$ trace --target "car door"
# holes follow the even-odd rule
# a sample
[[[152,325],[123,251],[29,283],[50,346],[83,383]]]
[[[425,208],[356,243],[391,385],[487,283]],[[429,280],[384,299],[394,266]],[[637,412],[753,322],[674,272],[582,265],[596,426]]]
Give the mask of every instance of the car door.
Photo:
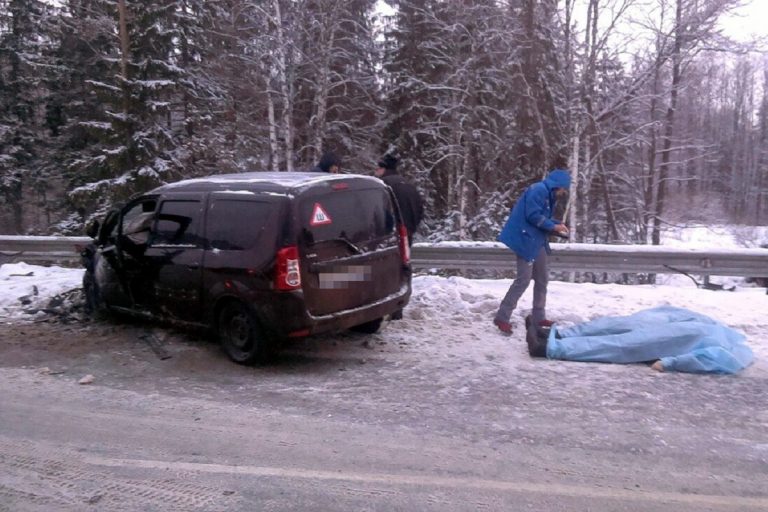
[[[409,282],[399,246],[396,211],[391,195],[385,186],[370,186],[366,181],[356,187],[350,178],[349,185],[311,191],[299,197],[297,211],[300,234],[300,249],[307,264],[302,266],[302,280],[304,295],[309,312],[317,317],[372,304],[402,291]]]
[[[130,307],[132,303],[131,298],[122,269],[118,240],[119,227],[122,213],[120,209],[113,209],[106,215],[95,240],[96,244],[96,253],[94,257],[93,268],[94,279],[101,299],[104,303],[111,306]]]
[[[150,229],[154,216],[156,201],[154,197],[140,197],[119,210],[114,210],[107,215],[96,240],[97,250],[94,268],[95,280],[99,287],[100,295],[107,305],[141,310],[146,303],[148,281],[143,261],[143,253],[146,248]]]
[[[144,254],[144,261],[152,281],[152,309],[160,314],[184,321],[195,321],[200,319],[201,308],[202,262],[204,247],[202,233],[203,228],[204,194],[175,194],[168,197],[161,198],[150,236],[149,244]]]

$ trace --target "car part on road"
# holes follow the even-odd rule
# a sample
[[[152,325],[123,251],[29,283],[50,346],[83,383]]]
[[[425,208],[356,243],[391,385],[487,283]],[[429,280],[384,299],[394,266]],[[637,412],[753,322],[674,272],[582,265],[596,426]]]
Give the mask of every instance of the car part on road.
[[[168,359],[172,357],[162,345],[162,341],[154,332],[148,332],[140,336],[141,339],[145,341],[157,356],[160,360],[164,360]]]

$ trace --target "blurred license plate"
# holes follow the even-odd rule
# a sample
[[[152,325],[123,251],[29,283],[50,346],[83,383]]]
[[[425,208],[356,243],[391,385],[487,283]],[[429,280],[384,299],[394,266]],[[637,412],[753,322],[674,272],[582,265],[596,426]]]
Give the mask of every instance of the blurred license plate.
[[[366,282],[372,280],[372,271],[370,265],[349,265],[345,266],[339,266],[334,268],[329,271],[319,273],[319,289],[342,289],[347,288],[349,283],[358,282]]]

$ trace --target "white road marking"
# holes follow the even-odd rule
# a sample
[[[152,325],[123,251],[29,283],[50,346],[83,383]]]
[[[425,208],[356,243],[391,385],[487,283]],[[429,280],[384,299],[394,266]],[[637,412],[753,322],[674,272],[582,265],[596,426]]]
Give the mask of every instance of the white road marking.
[[[615,489],[583,485],[545,484],[459,477],[445,477],[426,475],[409,475],[378,473],[353,473],[341,471],[328,471],[308,469],[182,462],[134,459],[117,459],[86,455],[82,461],[95,466],[165,470],[169,469],[194,472],[245,475],[261,477],[291,478],[311,480],[357,482],[355,483],[472,489],[516,493],[526,493],[575,497],[639,501],[644,502],[731,507],[746,507],[768,510],[768,497],[749,497],[718,495],[694,494],[649,490]]]

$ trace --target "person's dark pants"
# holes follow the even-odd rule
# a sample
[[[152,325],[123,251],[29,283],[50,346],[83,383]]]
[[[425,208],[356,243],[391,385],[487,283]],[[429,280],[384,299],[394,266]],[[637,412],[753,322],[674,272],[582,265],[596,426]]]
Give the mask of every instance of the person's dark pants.
[[[390,320],[401,320],[403,317],[403,309],[400,309],[390,315]],[[409,251],[412,246],[413,242],[413,233],[408,232],[408,239]]]
[[[516,262],[517,272],[516,277],[506,294],[495,317],[497,321],[509,322],[513,311],[517,306],[519,300],[530,284],[532,278],[534,282],[532,320],[536,326],[546,318],[545,311],[548,280],[548,256],[543,247],[532,263],[516,255]]]

